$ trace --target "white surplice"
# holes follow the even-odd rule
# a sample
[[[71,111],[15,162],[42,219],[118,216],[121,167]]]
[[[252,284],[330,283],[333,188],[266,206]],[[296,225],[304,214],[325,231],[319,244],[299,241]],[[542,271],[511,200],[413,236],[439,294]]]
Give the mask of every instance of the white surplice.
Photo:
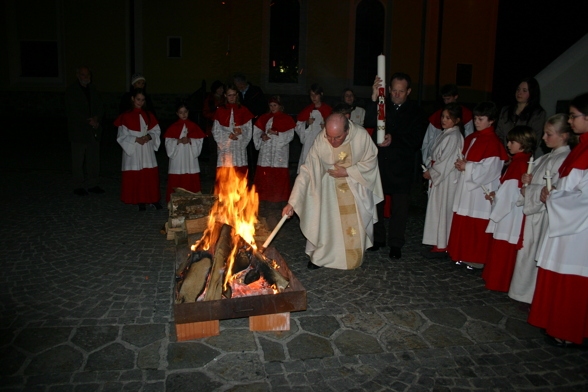
[[[230,139],[230,136],[233,132],[235,126],[233,109],[231,109],[230,122],[230,126],[224,126],[220,124],[218,120],[215,120],[212,129],[212,133],[217,145],[217,167],[241,167],[248,166],[247,151],[247,146],[252,137],[252,123],[250,119],[247,123],[238,126],[241,128],[242,134],[237,136],[237,140]]]
[[[169,158],[169,174],[189,174],[200,173],[198,158],[202,150],[203,138],[193,139],[195,138],[190,138],[190,143],[186,144],[178,143],[178,139],[169,137],[165,139],[166,152]],[[184,125],[180,135],[180,139],[187,136],[187,127]]]
[[[295,130],[298,135],[303,146],[299,160],[297,172],[299,173],[301,167],[304,163],[307,155],[311,148],[317,136],[321,131],[324,125],[325,120],[319,110],[313,110],[311,113],[311,117],[314,118],[314,122],[310,126],[306,127],[306,121],[297,121]]]
[[[261,138],[262,133],[267,133],[272,127],[274,118],[272,118],[267,121],[265,130],[261,130],[257,125],[254,126],[253,133],[253,139],[255,147],[259,151],[259,155],[257,165],[264,167],[284,168],[288,167],[289,162],[289,144],[292,140],[294,136],[294,128],[284,132],[280,132],[276,135],[268,135],[270,139],[265,141],[264,142]]]
[[[161,142],[160,137],[161,131],[158,124],[149,129],[142,116],[138,114],[139,115],[141,131],[132,130],[123,125],[118,126],[117,141],[121,146],[124,152],[122,156],[122,171],[132,171],[141,170],[145,168],[154,168],[158,166],[154,151],[158,150]],[[150,134],[151,140],[142,145],[136,142],[137,138],[142,137]]]

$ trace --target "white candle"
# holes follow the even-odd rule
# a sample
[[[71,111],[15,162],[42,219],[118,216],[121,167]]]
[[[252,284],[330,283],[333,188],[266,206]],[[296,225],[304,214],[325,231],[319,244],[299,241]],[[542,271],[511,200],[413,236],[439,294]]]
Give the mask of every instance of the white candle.
[[[378,104],[378,108],[377,133],[377,144],[383,143],[385,136],[385,87],[386,83],[385,68],[385,56],[382,54],[378,56],[377,63],[377,75],[381,80],[382,85],[379,89]]]
[[[421,165],[423,172],[426,172],[427,170],[428,169],[424,166],[426,165],[422,165],[421,163]]]
[[[490,196],[490,197],[491,199],[492,201],[493,199],[493,197],[489,195],[491,194],[490,193],[488,189],[483,185],[481,185],[482,190],[483,190],[486,195]]]
[[[532,173],[532,169],[534,161],[533,155],[532,157],[531,155],[529,162],[528,160],[528,165],[527,174],[531,174]],[[523,187],[527,187],[528,184],[525,183],[524,185],[523,183]]]
[[[546,170],[545,177],[546,181],[546,185],[549,192],[551,192],[552,188],[552,184],[551,181],[552,177],[550,171],[548,170]]]

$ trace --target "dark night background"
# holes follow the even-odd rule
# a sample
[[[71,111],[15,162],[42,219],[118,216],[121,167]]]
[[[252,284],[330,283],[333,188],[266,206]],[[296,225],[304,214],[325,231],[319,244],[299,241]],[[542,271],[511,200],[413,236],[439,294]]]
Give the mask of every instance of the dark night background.
[[[555,2],[505,0],[501,0],[499,4],[496,50],[492,98],[499,107],[510,103],[514,96],[518,81],[528,76],[535,76],[588,32],[588,0],[563,0]]]

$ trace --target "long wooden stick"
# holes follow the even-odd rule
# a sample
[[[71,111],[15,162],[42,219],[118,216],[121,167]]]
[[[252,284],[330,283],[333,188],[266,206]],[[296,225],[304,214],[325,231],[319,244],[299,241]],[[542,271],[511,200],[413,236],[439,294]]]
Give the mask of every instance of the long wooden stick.
[[[262,247],[262,252],[267,248],[282,226],[289,216],[286,214],[284,215],[283,215],[281,219],[272,232],[268,238],[267,238]]]

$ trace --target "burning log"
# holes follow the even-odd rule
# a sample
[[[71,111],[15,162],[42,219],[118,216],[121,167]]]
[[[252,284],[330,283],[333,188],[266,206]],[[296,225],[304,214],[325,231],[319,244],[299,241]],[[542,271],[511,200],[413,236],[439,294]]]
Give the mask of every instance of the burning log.
[[[225,269],[225,265],[231,253],[233,237],[233,229],[231,226],[224,224],[220,230],[220,234],[216,243],[211,275],[207,289],[204,298],[205,301],[221,299],[222,294],[223,276],[223,270]]]
[[[277,271],[277,265],[274,260],[268,258],[260,252],[254,251],[253,254],[255,259],[257,263],[257,267],[267,282],[272,286],[279,292],[283,292],[289,285],[289,280],[284,277],[281,273]]]
[[[192,262],[187,271],[183,270],[184,274],[183,280],[179,284],[181,285],[176,299],[176,303],[184,303],[195,302],[198,297],[204,291],[207,279],[212,263],[212,255],[206,252],[193,252],[190,258]]]

